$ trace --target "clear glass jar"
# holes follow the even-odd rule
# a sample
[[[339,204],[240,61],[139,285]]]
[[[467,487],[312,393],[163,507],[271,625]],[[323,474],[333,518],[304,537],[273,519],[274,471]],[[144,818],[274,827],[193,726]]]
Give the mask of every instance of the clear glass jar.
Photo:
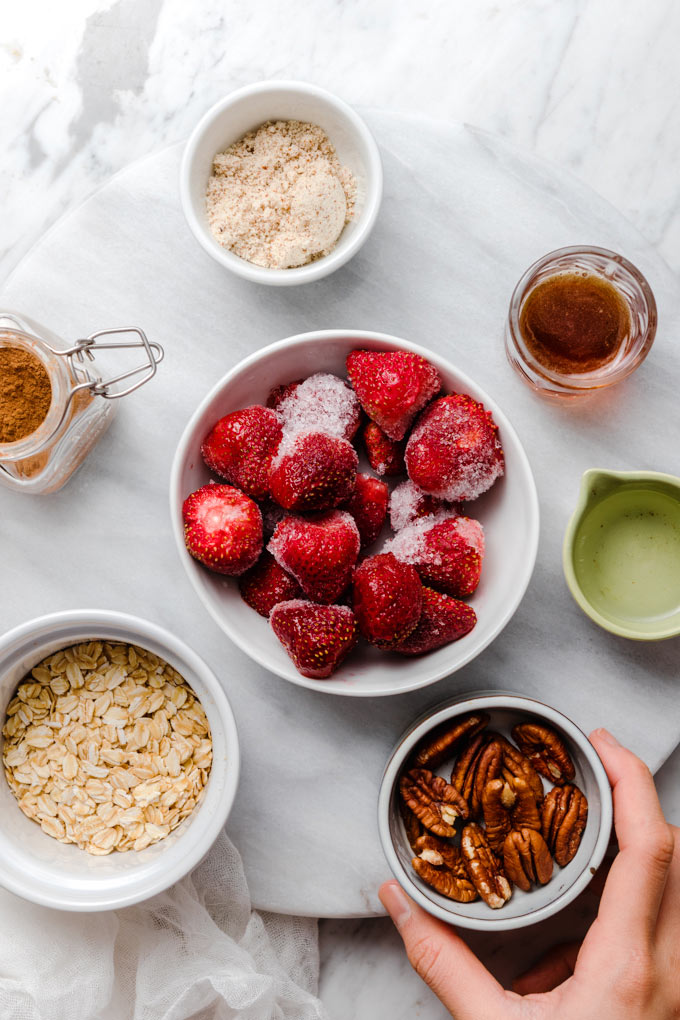
[[[530,266],[516,286],[511,298],[505,333],[505,349],[509,361],[524,381],[540,394],[549,397],[573,397],[586,395],[619,382],[632,373],[647,356],[654,340],[657,324],[657,307],[652,291],[646,279],[634,265],[622,256],[610,250],[591,246],[575,246],[562,248],[549,253]],[[533,289],[548,278],[567,273],[598,276],[614,286],[629,310],[630,327],[612,358],[593,371],[565,373],[550,368],[538,361],[527,345],[520,326],[523,306]]]
[[[135,327],[100,331],[70,347],[52,331],[23,315],[0,311],[0,347],[11,347],[27,351],[37,358],[46,371],[51,385],[51,402],[46,416],[36,430],[15,442],[0,443],[0,484],[12,489],[33,494],[46,494],[60,489],[74,473],[111,423],[116,407],[116,398],[126,395],[152,377],[164,354],[159,344],[149,342],[143,332]],[[105,381],[97,372],[95,363],[97,351],[133,347],[144,348],[147,358],[145,363]],[[123,390],[119,385],[123,380],[142,375]],[[127,340],[111,341],[108,337],[126,334]],[[130,333],[136,334],[136,339],[130,340]]]

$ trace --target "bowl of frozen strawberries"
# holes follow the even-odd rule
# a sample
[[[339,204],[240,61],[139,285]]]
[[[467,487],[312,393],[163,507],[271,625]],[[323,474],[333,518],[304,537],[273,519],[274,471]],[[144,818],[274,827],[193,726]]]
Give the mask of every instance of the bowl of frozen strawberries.
[[[203,604],[228,636],[262,667],[294,683],[333,694],[376,696],[407,692],[434,682],[469,663],[497,636],[516,610],[530,580],[538,543],[538,500],[530,466],[517,435],[500,408],[479,386],[440,356],[397,337],[361,331],[326,330],[298,335],[271,345],[246,358],[215,384],[189,421],[174,457],[170,493],[173,527],[182,562]]]

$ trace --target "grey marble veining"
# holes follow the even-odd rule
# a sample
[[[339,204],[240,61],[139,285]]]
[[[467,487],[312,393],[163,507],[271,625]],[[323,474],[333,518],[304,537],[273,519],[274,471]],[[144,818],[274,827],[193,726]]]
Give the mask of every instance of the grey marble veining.
[[[676,55],[680,8],[670,0],[566,0],[562,3],[431,0],[426,7],[381,0],[366,4],[317,0],[296,4],[295,18],[282,0],[258,0],[246,6],[234,0],[136,0],[75,0],[59,5],[42,2],[5,5],[0,15],[0,116],[4,143],[0,155],[4,202],[0,273],[4,276],[55,219],[129,162],[187,134],[202,111],[230,89],[262,77],[298,77],[316,81],[353,102],[474,123],[569,168],[625,212],[675,268],[680,267],[680,186],[677,179],[680,69]],[[321,922],[322,995],[334,1020],[374,1020],[383,1016],[442,1020],[446,1013],[410,970],[387,919]],[[657,777],[668,816],[680,822],[680,753],[676,752]],[[534,953],[517,938],[502,945],[476,947],[495,968],[500,951],[509,970],[519,970]],[[12,585],[27,568],[53,586],[60,580],[57,569],[28,547],[9,573]],[[31,612],[52,608],[43,586],[34,585]],[[134,471],[120,480],[131,497],[142,480]],[[124,426],[118,437],[132,453],[135,436]],[[544,935],[546,943],[562,937],[561,922]],[[94,483],[81,475],[84,493]],[[114,439],[104,439],[103,456]]]
[[[246,6],[236,0],[202,0],[192,5],[179,0],[80,0],[59,6],[59,16],[44,2],[3,6],[0,58],[5,187],[1,269],[10,267],[58,214],[136,158],[187,135],[199,116],[216,100],[235,87],[265,77],[306,78],[337,92],[349,101],[474,123],[574,170],[627,214],[675,266],[680,265],[680,217],[674,171],[680,145],[680,107],[675,99],[677,82],[676,42],[680,28],[680,8],[670,0],[565,0],[559,3],[431,0],[426,6],[408,3],[308,0],[295,5],[295,16],[283,0],[261,0]]]

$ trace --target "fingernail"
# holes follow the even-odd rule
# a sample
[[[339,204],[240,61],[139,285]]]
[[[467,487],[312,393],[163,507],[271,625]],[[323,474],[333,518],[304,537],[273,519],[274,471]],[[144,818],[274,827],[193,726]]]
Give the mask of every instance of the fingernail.
[[[614,736],[605,728],[601,728],[596,731],[600,739],[611,746],[615,747],[619,747],[621,746]]]
[[[411,916],[411,908],[410,903],[404,892],[396,881],[391,881],[382,886],[379,893],[382,902],[392,919],[397,928],[400,929],[403,925]]]

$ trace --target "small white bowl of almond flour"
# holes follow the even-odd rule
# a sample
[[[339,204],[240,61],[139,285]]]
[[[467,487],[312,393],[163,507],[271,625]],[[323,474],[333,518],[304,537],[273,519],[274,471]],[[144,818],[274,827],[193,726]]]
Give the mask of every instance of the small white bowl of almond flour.
[[[211,257],[238,275],[255,282],[283,286],[311,282],[328,275],[346,263],[364,243],[375,224],[382,196],[382,168],[378,147],[363,120],[348,104],[322,89],[304,82],[273,81],[257,83],[229,94],[206,113],[189,138],[181,164],[180,189],[183,210],[192,233]]]

